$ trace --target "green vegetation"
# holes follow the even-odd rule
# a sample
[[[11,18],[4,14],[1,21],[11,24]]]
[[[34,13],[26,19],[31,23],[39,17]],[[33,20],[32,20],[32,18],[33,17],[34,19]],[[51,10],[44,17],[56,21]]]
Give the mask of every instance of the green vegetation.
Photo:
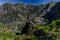
[[[60,40],[60,36],[57,35],[60,35],[60,32],[57,31],[60,31],[60,30],[57,29],[60,29],[59,27],[60,25],[60,18],[59,20],[53,21],[51,21],[53,22],[45,26],[39,26],[35,24],[34,25],[35,30],[36,28],[36,32],[38,30],[42,30],[41,34],[38,34],[34,35],[36,33],[33,33],[33,35],[16,35],[11,31],[8,30],[11,30],[5,27],[7,26],[1,23],[0,24],[0,38],[1,36],[3,40],[9,40],[7,39],[18,40],[28,40],[26,39],[31,40]],[[1,33],[1,31],[2,31],[2,32]],[[44,35],[44,33],[45,33],[45,34]]]
[[[53,22],[47,25],[43,26],[34,25],[34,28],[38,30],[44,30],[41,32],[43,32],[41,36],[39,36],[39,37],[37,36],[38,38],[39,39],[44,40],[60,40],[60,30],[57,29],[60,29],[59,26],[60,28],[60,19],[59,19],[55,21],[51,21]],[[42,37],[43,38],[39,38],[40,37]],[[35,34],[37,35],[38,35],[39,34]],[[59,32],[58,33],[58,31],[59,31]],[[46,33],[46,34],[45,35],[45,33]]]
[[[19,3],[16,4],[6,3],[1,6],[0,7],[0,40],[60,40],[60,18],[59,20],[60,16],[60,5],[59,7],[60,2],[56,3],[57,2],[50,2],[50,3],[42,5],[32,6],[34,5],[26,5]],[[55,9],[57,10],[54,10]]]

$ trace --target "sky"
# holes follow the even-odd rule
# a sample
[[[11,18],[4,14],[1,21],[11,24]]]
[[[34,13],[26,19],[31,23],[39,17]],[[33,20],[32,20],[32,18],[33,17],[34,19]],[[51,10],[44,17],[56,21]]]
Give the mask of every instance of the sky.
[[[60,1],[60,0],[0,0],[0,5],[1,5],[7,2],[11,3],[15,3],[13,4],[17,3],[21,3],[34,5],[45,4],[52,1],[56,2]]]

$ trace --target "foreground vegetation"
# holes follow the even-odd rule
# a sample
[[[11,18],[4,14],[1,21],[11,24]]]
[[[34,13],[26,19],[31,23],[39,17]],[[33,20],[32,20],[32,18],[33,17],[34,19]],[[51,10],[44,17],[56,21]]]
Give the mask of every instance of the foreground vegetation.
[[[11,30],[7,28],[6,29],[6,25],[0,23],[0,40],[2,39],[5,40],[60,40],[60,19],[59,19],[55,21],[51,21],[53,22],[49,24],[44,26],[38,26],[35,24],[33,25],[34,29],[37,29],[33,32],[34,33],[30,35],[29,33],[29,35],[27,34],[17,35]]]

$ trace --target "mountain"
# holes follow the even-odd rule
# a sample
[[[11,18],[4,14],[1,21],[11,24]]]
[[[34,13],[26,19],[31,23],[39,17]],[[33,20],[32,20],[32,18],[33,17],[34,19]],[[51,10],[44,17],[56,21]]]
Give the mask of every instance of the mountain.
[[[31,34],[30,30],[31,31],[33,32],[37,31],[33,28],[35,28],[35,25],[42,26],[48,25],[51,24],[52,21],[54,20],[54,21],[58,19],[60,19],[60,2],[51,2],[47,4],[37,5],[38,6],[31,5],[27,5],[18,3],[16,4],[6,3],[0,6],[0,23],[1,23],[7,26],[5,27],[13,31],[15,31],[13,32],[17,35],[25,34],[29,34],[30,33]],[[28,32],[28,31],[29,31],[30,32]]]

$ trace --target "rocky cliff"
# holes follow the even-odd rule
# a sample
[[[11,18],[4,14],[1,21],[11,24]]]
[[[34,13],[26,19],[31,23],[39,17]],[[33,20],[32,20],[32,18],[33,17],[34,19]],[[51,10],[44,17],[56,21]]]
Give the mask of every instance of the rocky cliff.
[[[53,20],[60,19],[60,2],[51,2],[47,4],[34,6],[35,5],[27,5],[18,3],[16,4],[6,3],[0,6],[0,23],[2,23],[8,26],[6,27],[12,30],[16,33],[22,34],[20,33],[24,34],[23,33],[27,34],[29,29],[31,28],[33,24],[40,25],[38,26],[43,26],[51,23]],[[25,32],[24,33],[24,31],[25,31]]]

